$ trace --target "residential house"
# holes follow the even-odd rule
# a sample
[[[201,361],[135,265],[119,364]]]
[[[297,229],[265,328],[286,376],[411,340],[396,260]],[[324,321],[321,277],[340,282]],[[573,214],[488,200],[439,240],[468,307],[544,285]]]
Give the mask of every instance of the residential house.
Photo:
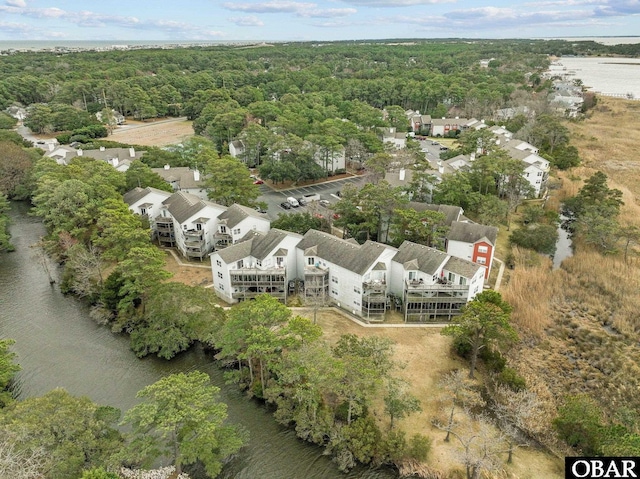
[[[136,151],[134,147],[126,148],[111,148],[101,147],[98,149],[88,149],[90,150],[77,149],[70,146],[61,145],[57,146],[49,142],[47,156],[54,159],[59,165],[68,165],[73,158],[78,157],[88,157],[100,161],[107,162],[119,171],[123,172],[127,171],[132,161],[142,158],[146,152],[144,151]]]
[[[421,115],[419,111],[407,110],[405,113],[410,123],[412,132],[417,134],[424,135],[430,135],[431,125],[432,119],[430,115]]]
[[[391,260],[397,251],[395,248],[377,242],[369,241],[361,245],[354,240],[344,240],[327,233],[314,230],[309,230],[297,245],[297,270],[298,278],[304,278],[304,295],[311,298],[324,297],[353,314],[367,318],[375,318],[385,313],[387,306]]]
[[[173,167],[166,165],[162,168],[152,168],[152,170],[160,176],[173,187],[174,191],[180,191],[197,196],[204,200],[208,200],[206,184],[198,170],[192,170],[188,167]]]
[[[197,258],[201,260],[214,248],[214,239],[217,228],[218,218],[227,208],[212,202],[203,200],[199,197],[179,190],[164,201],[159,215],[155,219],[158,240],[161,245],[176,247],[186,258]]]
[[[459,133],[468,128],[469,119],[457,117],[453,118],[444,118],[438,119],[431,119],[431,136],[436,137],[445,137]]]
[[[150,187],[143,188],[137,187],[123,195],[123,200],[129,207],[132,212],[148,218],[151,230],[155,234],[156,230],[155,217],[159,215],[164,202],[172,195],[172,193],[154,188]]]
[[[385,143],[389,143],[395,146],[396,149],[401,149],[406,147],[407,132],[397,132],[395,127],[385,127],[380,129],[382,134],[382,141]]]
[[[272,229],[267,232],[251,230],[236,243],[220,250],[215,251],[210,255],[213,275],[214,290],[219,297],[229,303],[252,299],[261,294],[269,294],[282,301],[286,301],[287,297],[289,281],[296,279],[296,244],[302,239],[301,235],[276,229]]]
[[[230,155],[235,158],[237,158],[242,161],[246,163],[246,148],[243,140],[235,140],[230,142],[228,146]]]
[[[474,263],[423,245],[405,241],[400,246],[391,263],[391,291],[401,304],[405,322],[442,322],[449,321],[460,313],[461,308],[477,294],[482,291],[484,283],[484,267]]]
[[[528,149],[521,150],[507,144],[502,146],[507,152],[511,158],[523,161],[525,167],[523,174],[524,178],[528,181],[532,188],[534,197],[539,198],[545,194],[550,170],[550,162]]]
[[[454,222],[466,220],[466,219],[463,215],[464,210],[460,206],[444,205],[432,204],[417,202],[409,202],[407,207],[419,212],[424,211],[433,211],[444,214],[445,217],[444,224],[449,227]]]
[[[483,270],[484,278],[488,279],[492,268],[498,232],[498,228],[469,222],[459,221],[454,221],[450,226],[449,231],[446,236],[446,250],[449,255],[469,261],[482,266]]]
[[[215,241],[214,245],[216,249],[220,249],[237,242],[249,232],[253,231],[268,232],[270,228],[270,220],[264,215],[251,208],[237,204],[234,204],[217,216],[217,226],[214,235]]]

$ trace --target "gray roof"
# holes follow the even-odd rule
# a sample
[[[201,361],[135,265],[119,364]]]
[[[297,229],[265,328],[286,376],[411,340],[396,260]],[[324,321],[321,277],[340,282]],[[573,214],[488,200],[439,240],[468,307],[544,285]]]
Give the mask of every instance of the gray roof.
[[[484,267],[467,260],[451,256],[447,262],[444,268],[449,271],[466,278],[472,278],[480,269],[484,270]]]
[[[169,168],[152,168],[153,171],[160,176],[167,182],[175,182],[179,183],[179,187],[182,189],[204,188],[205,184],[201,177],[200,181],[195,181],[195,171],[187,167],[171,167]]]
[[[265,220],[265,216],[261,214],[254,209],[241,205],[237,204],[233,204],[224,212],[217,217],[221,220],[227,220],[224,224],[228,227],[232,228],[248,217],[253,217],[258,218]]]
[[[274,251],[287,236],[292,236],[302,239],[301,235],[273,228],[266,233],[255,231],[250,231],[237,242],[217,252],[220,256],[227,264],[231,262],[251,256],[259,260],[263,260],[273,251]],[[287,253],[287,249],[279,248],[274,255],[277,256],[285,256]]]
[[[496,244],[498,229],[497,227],[489,226],[473,223],[459,222],[453,222],[447,235],[447,240],[452,241],[459,241],[469,243],[476,243],[484,238],[492,245]]]
[[[455,124],[459,126],[463,126],[465,124],[470,120],[466,118],[440,118],[438,119],[432,118],[431,123],[434,126],[443,126],[449,124]]]
[[[252,231],[239,242],[218,251],[216,252],[226,264],[229,264],[244,258],[250,256],[253,242],[257,236],[262,233]]]
[[[105,161],[116,158],[120,160],[131,160],[140,159],[147,151],[137,151],[133,148],[105,148],[104,150],[96,149],[82,150],[82,156],[93,158],[93,159]]]
[[[419,212],[428,210],[437,212],[445,214],[445,225],[450,226],[454,221],[458,221],[462,215],[463,209],[457,206],[429,204],[417,202],[409,202],[407,206]]]
[[[391,247],[372,241],[368,241],[362,245],[355,244],[349,241],[338,238],[330,234],[311,229],[307,232],[296,247],[304,251],[308,251],[313,255],[360,275],[365,274],[371,267],[377,263],[380,256],[386,249],[392,249]]]
[[[152,192],[164,195],[168,198],[171,194],[171,193],[151,187],[142,188],[137,187],[132,190],[126,193],[123,197],[124,202],[128,204],[128,205],[132,205]]]
[[[433,248],[408,241],[404,241],[398,249],[398,253],[394,256],[393,261],[402,264],[406,270],[417,270],[432,275],[436,274],[439,270],[440,266],[445,262],[448,256],[446,253]]]
[[[180,191],[171,195],[168,199],[163,202],[163,205],[167,206],[169,212],[178,223],[182,223],[203,209],[207,206],[211,206],[220,209],[224,210],[226,207],[211,202],[202,200],[199,196]],[[200,217],[201,220],[206,217]]]

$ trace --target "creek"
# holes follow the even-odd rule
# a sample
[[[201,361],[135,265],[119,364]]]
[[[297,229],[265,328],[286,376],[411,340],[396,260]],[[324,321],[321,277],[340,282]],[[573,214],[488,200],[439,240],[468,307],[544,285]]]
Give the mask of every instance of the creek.
[[[33,246],[46,232],[40,220],[28,215],[29,205],[14,202],[10,213],[12,242],[16,248],[16,252],[0,255],[0,338],[11,338],[16,341],[13,350],[22,369],[17,375],[16,390],[19,398],[38,396],[60,386],[76,396],[87,396],[98,404],[113,406],[125,411],[135,404],[137,391],[168,374],[198,370],[208,373],[213,383],[221,389],[220,399],[228,404],[229,420],[248,430],[250,442],[225,468],[220,477],[224,479],[254,479],[258,478],[289,479],[389,479],[398,477],[393,470],[359,467],[346,474],[341,473],[330,459],[322,454],[323,449],[298,440],[294,431],[277,424],[268,410],[259,402],[250,400],[235,387],[224,384],[222,372],[205,352],[196,347],[168,362],[154,357],[139,359],[130,351],[128,337],[111,333],[107,327],[99,326],[90,319],[88,306],[75,298],[61,294],[56,284],[50,284],[48,269],[53,277],[57,276],[56,267]]]
[[[558,239],[556,243],[556,250],[553,256],[553,269],[559,268],[563,260],[573,255],[573,251],[571,235],[566,226],[567,217],[563,215],[560,215],[560,221],[557,229],[558,235]]]

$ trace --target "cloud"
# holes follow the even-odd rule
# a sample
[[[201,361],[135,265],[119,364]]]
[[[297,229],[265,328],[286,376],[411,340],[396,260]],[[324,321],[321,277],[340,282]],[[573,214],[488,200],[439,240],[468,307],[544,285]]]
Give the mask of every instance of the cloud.
[[[357,10],[352,8],[336,8],[326,9],[316,8],[319,6],[314,3],[306,3],[290,1],[281,1],[275,0],[267,2],[254,4],[243,3],[223,3],[223,8],[234,11],[238,11],[256,13],[288,13],[293,14],[299,17],[312,18],[333,18],[347,16],[357,13]]]
[[[221,6],[226,9],[236,11],[259,13],[297,13],[306,9],[313,9],[317,7],[317,4],[313,3],[304,3],[289,1],[275,1],[254,4],[240,3],[225,3]]]
[[[24,8],[27,6],[25,0],[6,0],[5,4],[9,6]]]
[[[386,8],[405,7],[421,5],[443,4],[456,2],[456,0],[340,0],[346,3],[357,6]]]
[[[606,4],[596,8],[595,11],[596,16],[622,16],[640,14],[640,0],[625,0],[627,1],[609,0]]]
[[[236,17],[228,18],[231,22],[238,26],[264,26],[264,23],[256,16],[251,15],[249,16],[240,17]]]
[[[184,39],[200,39],[217,38],[225,36],[225,32],[211,30],[207,27],[168,20],[141,20],[135,17],[105,14],[88,11],[67,11],[56,7],[44,8],[20,8],[13,6],[0,6],[0,13],[14,14],[31,18],[63,20],[81,27],[90,28],[117,27],[140,30],[152,30],[169,33],[177,38]]]

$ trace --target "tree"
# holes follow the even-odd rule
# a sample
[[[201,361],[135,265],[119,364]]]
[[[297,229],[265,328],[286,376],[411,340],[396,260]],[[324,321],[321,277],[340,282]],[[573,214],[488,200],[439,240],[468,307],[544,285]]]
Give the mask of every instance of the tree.
[[[389,339],[373,336],[360,338],[352,334],[341,336],[333,350],[335,356],[341,360],[343,374],[338,375],[338,382],[334,387],[339,397],[347,403],[347,414],[346,421],[348,425],[352,423],[353,418],[362,414],[366,405],[370,402],[381,382],[395,366],[391,358],[393,342]]]
[[[399,209],[394,212],[392,219],[392,237],[394,245],[400,245],[404,240],[436,248],[444,246],[444,239],[448,229],[445,225],[445,217],[444,213],[427,210],[419,212],[412,209]]]
[[[10,207],[7,199],[5,195],[0,194],[0,253],[14,251],[14,248],[10,241],[11,236],[9,232],[9,218],[7,214]]]
[[[86,397],[74,397],[63,389],[55,389],[40,397],[30,398],[14,403],[0,413],[0,436],[9,439],[14,451],[29,457],[40,457],[40,450],[45,452],[45,477],[52,479],[64,479],[72,477],[79,477],[84,469],[109,464],[122,445],[122,436],[113,426],[120,416],[120,411],[113,408],[99,406]]]
[[[389,415],[390,419],[389,429],[392,430],[396,419],[401,419],[413,413],[420,412],[422,409],[420,405],[420,400],[408,392],[408,383],[393,377],[388,379],[387,389],[387,393],[384,398],[385,408],[385,412]]]
[[[510,243],[526,248],[531,249],[540,253],[553,256],[556,250],[556,246],[558,238],[558,233],[556,225],[535,224],[524,226],[512,232],[509,237]]]
[[[517,334],[510,323],[511,306],[502,299],[500,293],[492,290],[487,290],[476,295],[474,299],[463,307],[461,315],[457,319],[457,324],[450,325],[444,328],[441,333],[448,336],[452,336],[458,341],[467,343],[470,348],[470,363],[469,378],[473,379],[479,351],[495,342],[517,341]]]
[[[458,439],[459,447],[457,455],[459,460],[465,468],[467,479],[480,479],[486,471],[489,474],[497,472],[500,468],[501,464],[500,456],[505,452],[504,447],[504,438],[486,418],[480,417],[475,424],[471,423],[467,424],[460,430],[451,433]]]
[[[16,342],[9,339],[0,340],[0,408],[4,407],[12,401],[11,393],[7,389],[14,377],[16,373],[20,370],[20,366],[14,362],[15,357],[15,353],[8,349]]]
[[[197,340],[201,340],[216,333],[225,318],[222,308],[218,307],[215,295],[209,290],[174,282],[157,284],[150,292],[143,316],[136,324],[130,335],[131,347],[138,357],[143,357],[149,354],[157,354],[159,358],[170,359],[178,353],[187,349]]]
[[[224,156],[219,158],[202,158],[202,163],[206,163],[206,167],[207,179],[205,180],[208,191],[208,197],[213,201],[222,205],[229,206],[235,203],[246,206],[253,206],[260,193],[259,187],[253,184],[248,168],[235,158],[228,156]]]
[[[202,463],[208,475],[214,478],[220,473],[224,460],[239,450],[244,442],[242,435],[236,427],[224,424],[227,418],[227,406],[218,400],[219,388],[211,385],[209,376],[202,372],[196,371],[188,373],[171,374],[144,388],[135,396],[143,401],[125,413],[123,424],[128,424],[132,426],[130,449],[132,456],[143,459],[147,464],[162,456],[170,457],[179,474],[182,470],[182,466],[198,462]]]
[[[118,304],[118,309],[121,313],[132,312],[131,309],[137,305],[141,305],[144,313],[145,298],[147,298],[151,289],[162,281],[169,278],[172,275],[164,269],[165,259],[165,254],[161,251],[150,245],[143,247],[134,247],[128,251],[125,259],[118,265],[117,269],[122,281],[122,285],[119,292],[120,300]]]
[[[152,168],[139,160],[135,160],[131,164],[129,168],[125,173],[126,183],[126,191],[130,191],[137,187],[143,188],[150,187],[170,192],[174,192],[172,186],[151,169]]]
[[[485,404],[480,393],[476,389],[472,380],[461,370],[455,370],[445,375],[439,382],[439,386],[443,391],[439,399],[444,405],[447,416],[446,423],[438,426],[447,432],[445,439],[446,443],[450,440],[450,436],[456,425],[455,416],[457,408],[462,408],[466,410],[477,407],[481,407]]]
[[[553,421],[553,425],[561,437],[569,446],[577,448],[583,454],[589,456],[597,456],[601,454],[601,448],[603,440],[603,411],[594,399],[584,394],[568,396],[558,410],[558,415]]]
[[[19,189],[19,187],[24,185],[33,167],[33,160],[29,154],[21,147],[9,141],[0,141],[0,195],[5,195],[9,197],[15,196]]]
[[[271,227],[303,235],[311,229],[314,229],[322,231],[329,231],[329,224],[327,220],[313,215],[308,212],[303,213],[285,214],[279,214],[277,219],[271,222]]]

